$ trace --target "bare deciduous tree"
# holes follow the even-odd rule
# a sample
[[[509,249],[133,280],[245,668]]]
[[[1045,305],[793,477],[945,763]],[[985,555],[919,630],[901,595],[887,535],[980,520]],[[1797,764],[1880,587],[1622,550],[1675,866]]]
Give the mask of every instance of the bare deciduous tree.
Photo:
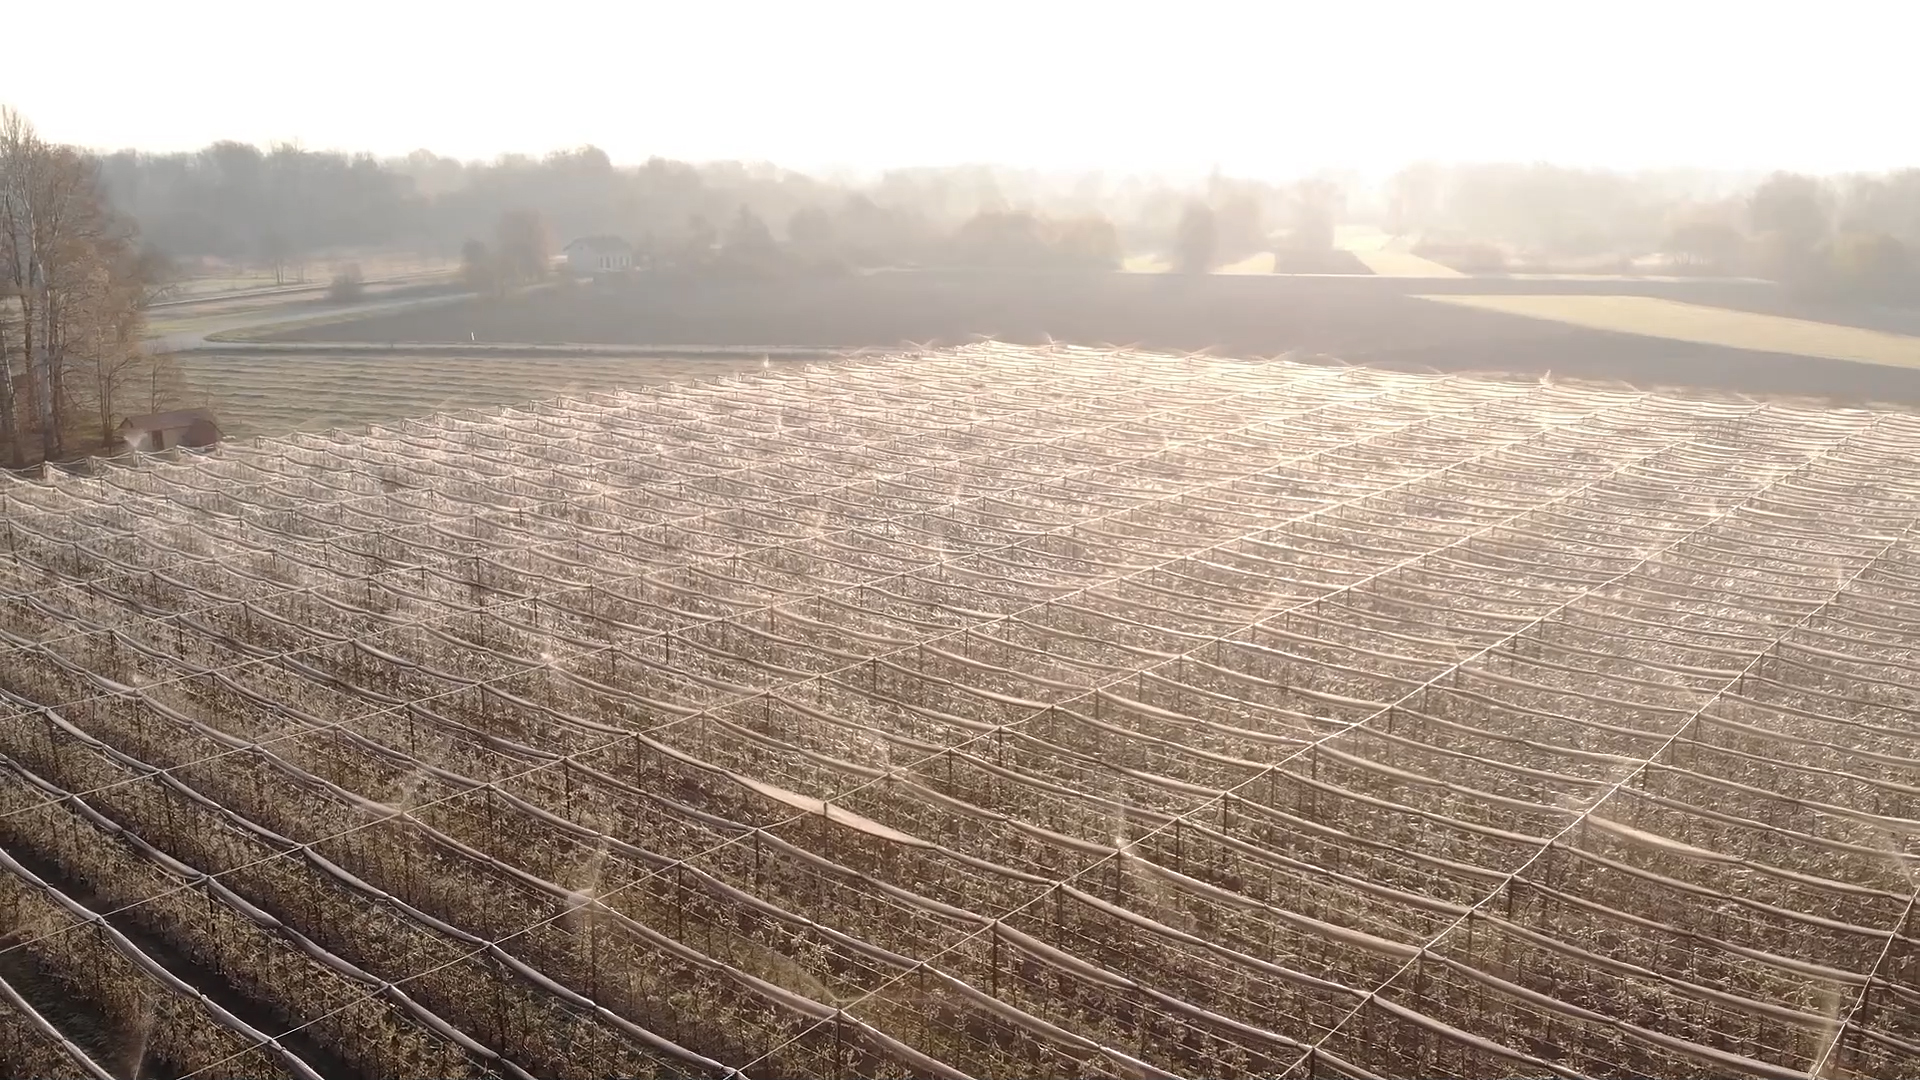
[[[1175,268],[1184,273],[1208,273],[1216,265],[1218,248],[1216,220],[1212,209],[1203,202],[1195,201],[1189,203],[1183,212],[1174,236],[1172,255]]]
[[[27,436],[19,417],[15,372],[27,388],[31,430],[40,437],[36,457],[50,460],[92,439],[94,421],[101,444],[112,443],[120,391],[137,378],[155,385],[156,362],[144,352],[144,308],[153,299],[151,273],[158,265],[140,252],[131,227],[111,210],[99,189],[96,160],[72,148],[45,143],[18,112],[0,108],[0,371],[0,407],[6,414],[0,425],[9,463],[18,466],[28,458]]]
[[[517,284],[542,280],[551,269],[552,243],[548,227],[543,217],[537,211],[521,209],[503,212],[496,226],[496,256],[501,274],[508,282]]]

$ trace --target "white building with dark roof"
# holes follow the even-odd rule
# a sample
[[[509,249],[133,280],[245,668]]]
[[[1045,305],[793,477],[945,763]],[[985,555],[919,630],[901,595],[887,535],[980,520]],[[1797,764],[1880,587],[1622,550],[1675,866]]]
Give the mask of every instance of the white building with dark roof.
[[[596,236],[577,239],[567,244],[563,250],[568,271],[580,275],[590,275],[625,272],[633,267],[633,248],[627,241],[611,236]]]

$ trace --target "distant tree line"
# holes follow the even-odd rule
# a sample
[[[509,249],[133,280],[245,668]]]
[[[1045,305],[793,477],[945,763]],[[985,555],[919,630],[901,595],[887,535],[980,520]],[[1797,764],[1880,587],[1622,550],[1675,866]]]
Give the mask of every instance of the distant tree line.
[[[1414,165],[1374,187],[1333,172],[1282,183],[1214,174],[1198,184],[1092,174],[1061,176],[977,166],[901,169],[859,182],[812,177],[770,165],[726,162],[697,165],[657,158],[636,167],[618,167],[598,148],[475,163],[419,151],[398,159],[222,142],[188,154],[113,153],[99,159],[99,177],[116,208],[136,222],[151,246],[183,260],[213,258],[272,268],[284,279],[304,279],[307,263],[324,253],[367,248],[461,257],[476,285],[498,290],[540,272],[525,256],[586,236],[617,236],[633,244],[640,265],[706,273],[820,272],[879,266],[1111,267],[1134,255],[1157,257],[1178,270],[1204,271],[1270,250],[1278,257],[1331,250],[1336,225],[1348,221],[1379,224],[1469,269],[1610,269],[1638,258],[1665,258],[1675,271],[1776,274],[1811,287],[1898,287],[1920,237],[1920,169],[1876,177],[1740,177],[1684,170],[1636,173],[1539,165]],[[541,224],[510,245],[502,234],[513,216]]]
[[[1197,200],[1214,213],[1214,256],[1227,261],[1270,246],[1269,229],[1330,246],[1332,218],[1310,229],[1297,229],[1298,186],[1212,177],[1200,189],[1152,180],[1068,177],[983,167],[904,169],[861,182],[829,181],[766,165],[727,162],[699,165],[656,158],[638,167],[620,168],[593,146],[536,159],[512,154],[487,163],[467,163],[421,151],[396,159],[221,141],[197,152],[160,154],[120,151],[100,158],[100,176],[116,208],[137,222],[151,247],[184,262],[212,259],[271,269],[281,281],[305,280],[308,265],[323,256],[361,248],[461,257],[481,284],[497,288],[521,275],[497,263],[504,219],[515,214],[537,217],[553,247],[580,236],[616,235],[635,245],[643,264],[740,271],[948,265],[1111,268],[1133,251],[1173,255],[1188,204]]]
[[[128,412],[148,412],[172,403],[179,389],[172,365],[146,351],[144,314],[160,278],[131,221],[114,209],[103,193],[99,160],[78,149],[45,142],[21,114],[0,107],[0,374],[0,462],[14,469],[116,443],[118,422]]]
[[[1675,246],[1692,258],[1738,265],[1808,293],[1874,299],[1920,297],[1920,268],[1914,256],[1920,251],[1920,168],[1881,176],[1828,179],[1782,172],[1763,180],[1743,201],[1702,209],[1680,225]]]
[[[1422,163],[1393,176],[1384,192],[1382,219],[1388,231],[1415,237],[1463,270],[1605,268],[1654,256],[1676,271],[1758,275],[1810,292],[1862,296],[1913,295],[1919,287],[1914,256],[1920,249],[1920,168],[1877,175],[1818,177],[1782,172],[1754,179],[1679,170],[1635,174],[1544,165],[1475,165],[1448,167]]]

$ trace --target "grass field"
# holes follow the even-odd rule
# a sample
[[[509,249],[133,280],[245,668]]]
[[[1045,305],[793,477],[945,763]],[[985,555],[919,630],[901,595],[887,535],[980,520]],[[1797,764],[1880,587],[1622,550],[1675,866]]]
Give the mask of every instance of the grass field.
[[[431,302],[433,292],[448,288],[425,280],[369,285],[359,300],[344,305],[331,300],[325,292],[301,291],[209,298],[206,302],[159,307],[148,312],[147,329],[149,337],[158,341],[178,342],[233,333],[246,335],[255,331],[276,330],[343,319],[361,318],[396,304]]]
[[[766,366],[761,360],[731,357],[661,358],[574,356],[466,356],[331,354],[265,354],[257,356],[188,353],[177,358],[188,382],[188,402],[212,406],[229,438],[352,428],[438,412],[514,405],[533,400],[741,372],[759,372]]]
[[[1865,328],[1680,302],[1656,297],[1625,295],[1428,295],[1424,298],[1481,310],[1569,324],[1592,329],[1654,337],[1683,342],[1908,368],[1920,367],[1920,338]]]
[[[1336,245],[1350,252],[1376,275],[1399,277],[1444,278],[1459,278],[1467,276],[1442,264],[1409,253],[1394,242],[1398,239],[1378,229],[1348,226],[1336,230]]]
[[[1386,249],[1354,250],[1354,254],[1376,274],[1384,276],[1430,278],[1462,278],[1468,276],[1445,265],[1406,252]]]
[[[270,267],[217,262],[187,268],[185,276],[174,285],[174,297],[182,299],[210,295],[256,290],[267,290],[295,285],[326,285],[336,271],[355,264],[367,280],[376,281],[389,278],[439,273],[457,269],[458,261],[407,253],[370,252],[366,253],[335,253],[311,258],[306,263],[304,281],[295,279],[295,270],[290,270],[277,279]]]
[[[1214,272],[1226,274],[1268,274],[1274,271],[1275,259],[1274,252],[1262,251],[1221,266]]]

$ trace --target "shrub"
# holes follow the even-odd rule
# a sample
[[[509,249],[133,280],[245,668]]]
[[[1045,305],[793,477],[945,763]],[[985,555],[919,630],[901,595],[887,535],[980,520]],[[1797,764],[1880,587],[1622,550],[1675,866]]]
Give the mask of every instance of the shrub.
[[[362,273],[357,263],[348,265],[335,273],[328,288],[328,296],[331,301],[338,303],[352,302],[363,298],[365,291]]]
[[[1845,295],[1867,297],[1888,297],[1906,292],[1913,287],[1913,268],[1909,250],[1894,236],[1876,232],[1847,232],[1834,239],[1829,261],[1833,287]]]
[[[1184,209],[1175,233],[1172,255],[1175,268],[1182,273],[1205,273],[1211,271],[1217,263],[1218,247],[1217,224],[1213,211],[1203,203],[1191,202]]]

